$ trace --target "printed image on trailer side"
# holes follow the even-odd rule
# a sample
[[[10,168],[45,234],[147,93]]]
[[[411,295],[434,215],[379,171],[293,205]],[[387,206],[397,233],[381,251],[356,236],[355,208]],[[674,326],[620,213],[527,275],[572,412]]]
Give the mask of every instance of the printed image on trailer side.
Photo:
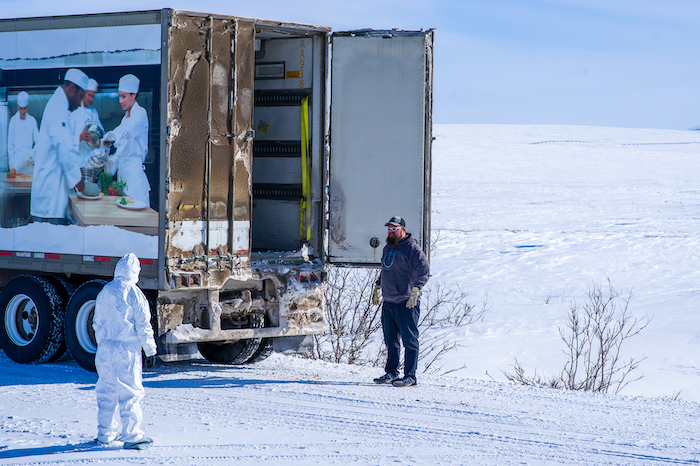
[[[157,259],[160,171],[160,24],[150,24],[113,27],[72,27],[69,21],[64,23],[47,24],[45,30],[23,29],[20,22],[10,32],[6,22],[0,25],[0,123],[9,122],[0,140],[0,242],[9,250],[61,254],[121,256],[131,251],[143,258]],[[90,85],[90,99],[79,100],[76,110],[67,112],[63,85],[69,69],[78,69],[97,82],[97,86]],[[141,116],[139,125],[131,124],[119,100],[119,81],[126,74],[133,74],[139,81],[135,104],[129,111]],[[58,138],[68,138],[77,142],[82,131],[93,128],[91,141],[82,141],[75,147],[77,153],[50,143]],[[89,196],[75,189],[65,187],[78,181],[97,184],[96,191]],[[110,132],[118,137],[111,150],[102,143],[109,139]],[[32,120],[36,121],[38,132],[34,133],[29,127]]]

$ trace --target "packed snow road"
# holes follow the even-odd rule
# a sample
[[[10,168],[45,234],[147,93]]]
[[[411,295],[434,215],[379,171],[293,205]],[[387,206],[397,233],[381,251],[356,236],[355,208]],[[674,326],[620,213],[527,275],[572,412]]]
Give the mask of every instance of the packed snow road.
[[[463,464],[496,465],[521,464],[696,464],[700,462],[700,425],[696,421],[698,405],[690,402],[578,393],[448,377],[421,376],[417,387],[398,388],[371,383],[377,370],[310,361],[276,354],[263,363],[244,367],[213,365],[199,361],[165,364],[145,374],[144,427],[156,444],[144,453],[96,447],[91,443],[96,431],[95,375],[84,371],[70,359],[38,366],[15,364],[0,352],[0,413],[0,464],[76,465],[97,462],[108,464],[387,464]]]

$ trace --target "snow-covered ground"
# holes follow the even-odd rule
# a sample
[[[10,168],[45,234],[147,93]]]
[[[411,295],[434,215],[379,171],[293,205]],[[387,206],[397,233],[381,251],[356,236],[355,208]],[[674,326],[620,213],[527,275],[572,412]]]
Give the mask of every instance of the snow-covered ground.
[[[253,465],[260,464],[291,465],[378,465],[401,464],[439,465],[584,464],[697,464],[700,459],[700,425],[697,421],[697,403],[637,397],[609,396],[527,387],[448,377],[421,377],[418,387],[399,389],[370,382],[376,370],[308,361],[277,355],[252,367],[234,367],[196,363],[173,363],[145,375],[146,398],[144,405],[145,428],[156,444],[144,453],[97,447],[90,443],[95,434],[95,377],[69,361],[37,367],[12,364],[2,354],[0,362],[3,371],[0,424],[0,464],[78,465],[83,464]]]
[[[626,357],[647,358],[636,373],[645,378],[628,386],[622,393],[651,396],[670,396],[679,392],[685,400],[700,401],[700,132],[665,130],[562,126],[438,125],[435,130],[432,227],[441,237],[431,263],[434,281],[458,284],[478,303],[487,295],[492,308],[482,324],[453,332],[466,346],[452,361],[452,367],[469,366],[458,374],[472,378],[504,380],[501,371],[510,371],[515,356],[532,375],[533,370],[554,376],[564,366],[565,358],[558,328],[565,326],[572,300],[581,305],[590,286],[611,284],[619,291],[633,290],[630,306],[635,316],[653,318],[646,330],[626,343]]]
[[[377,369],[328,364],[278,354],[255,366],[231,367],[197,361],[165,364],[145,375],[144,427],[156,444],[144,453],[93,447],[96,411],[94,389],[96,378],[69,359],[38,366],[15,365],[0,351],[0,464],[74,465],[95,463],[114,464],[427,464],[507,465],[512,464],[700,464],[700,382],[698,352],[700,341],[700,273],[697,269],[700,226],[700,132],[553,126],[438,125],[435,129],[433,192],[433,228],[441,237],[432,258],[433,281],[461,286],[477,304],[486,297],[491,308],[482,322],[467,328],[445,329],[446,338],[457,338],[465,346],[445,362],[445,367],[468,367],[448,376],[419,375],[419,386],[400,389],[372,384],[371,378],[382,373]],[[564,327],[571,301],[582,302],[591,283],[604,285],[608,277],[618,290],[633,289],[631,307],[635,315],[653,317],[641,335],[629,341],[625,356],[646,357],[638,370],[645,378],[628,386],[620,395],[606,395],[517,386],[503,382],[515,356],[529,370],[554,375],[565,362],[557,327]],[[680,391],[680,401],[667,399]]]

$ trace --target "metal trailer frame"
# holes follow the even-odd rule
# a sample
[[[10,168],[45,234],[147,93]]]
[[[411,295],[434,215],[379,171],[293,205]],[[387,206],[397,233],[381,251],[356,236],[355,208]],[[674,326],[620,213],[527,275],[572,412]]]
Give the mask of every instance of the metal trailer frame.
[[[0,20],[0,32],[153,24],[160,27],[159,214],[157,259],[143,262],[139,286],[145,290],[158,291],[155,303],[159,334],[170,345],[204,342],[223,342],[224,344],[244,339],[273,338],[276,350],[288,349],[302,341],[297,338],[325,331],[322,282],[325,280],[324,266],[328,262],[339,265],[365,266],[374,264],[359,257],[376,243],[356,234],[354,243],[362,253],[348,261],[341,255],[334,261],[327,245],[333,229],[331,209],[331,56],[333,35],[327,27],[170,9],[131,12]],[[311,37],[317,53],[313,55],[314,79],[311,92],[313,98],[313,150],[319,164],[311,171],[312,219],[315,232],[310,242],[316,254],[311,260],[302,254],[252,253],[252,125],[236,123],[242,106],[236,106],[238,85],[247,85],[246,89],[256,89],[252,82],[238,83],[239,79],[251,79],[250,61],[255,66],[255,57],[241,57],[246,77],[238,76],[239,62],[232,66],[227,60],[237,60],[236,42],[240,38],[248,47],[258,30],[272,36]],[[194,190],[202,190],[201,207],[205,212],[202,231],[206,238],[204,251],[178,251],[167,236],[174,231],[174,222],[202,220],[193,214],[178,213],[170,184],[176,180],[171,175],[173,156],[183,157],[181,153],[171,154],[174,139],[170,136],[172,87],[179,84],[174,78],[171,47],[174,17],[189,18],[194,24],[208,20],[211,28],[217,23],[237,36],[223,36],[207,43],[209,55],[215,45],[220,50],[230,49],[231,56],[225,58],[233,72],[226,118],[231,122],[212,121],[212,66],[208,64],[207,110],[209,128],[202,162],[206,181]],[[421,223],[421,245],[429,255],[430,234],[430,168],[432,142],[432,31],[346,31],[347,37],[384,37],[385,38],[424,35],[420,46],[425,54],[424,77],[405,92],[421,93],[423,102],[413,102],[424,107],[422,112],[414,107],[412,131],[422,133],[421,172],[414,170],[415,184],[423,187],[422,199],[416,202],[426,207],[418,214],[412,213],[415,224]],[[0,246],[0,287],[19,273],[80,275],[85,281],[93,278],[111,278],[119,258],[41,252],[2,251]],[[228,180],[230,192],[225,197],[228,223],[228,251],[212,253],[209,247],[212,216],[221,218],[221,209],[212,214],[212,188],[221,191],[221,185],[208,182],[212,177],[238,176],[232,166],[232,175],[216,173],[212,169],[212,155],[217,149],[220,160],[227,149],[231,164],[239,163],[234,152],[246,144],[249,168],[241,167],[248,185],[237,193],[235,179]],[[250,326],[224,328],[221,320],[224,316],[264,312],[272,320],[269,327]],[[235,247],[235,221],[248,220],[247,245],[241,244],[240,252]],[[371,218],[360,218],[381,231],[385,220],[383,212],[377,221],[375,212]],[[248,217],[236,218],[236,205],[248,206]],[[217,124],[218,135],[229,143],[212,142],[212,125]],[[374,141],[382,139],[372,127]],[[201,103],[193,110],[203,114]],[[421,56],[414,47],[412,57]]]

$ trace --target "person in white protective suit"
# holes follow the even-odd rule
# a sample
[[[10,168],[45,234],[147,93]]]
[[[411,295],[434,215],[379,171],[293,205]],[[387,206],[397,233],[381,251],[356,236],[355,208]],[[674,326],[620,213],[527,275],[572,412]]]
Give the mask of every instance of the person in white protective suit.
[[[113,281],[106,284],[96,299],[93,323],[97,348],[95,363],[99,378],[95,388],[98,407],[98,434],[96,442],[106,444],[119,439],[118,425],[121,418],[121,439],[126,449],[143,449],[153,442],[141,429],[142,415],[140,403],[144,396],[144,389],[142,383],[142,361],[141,350],[143,349],[147,357],[147,366],[153,366],[157,350],[150,321],[149,305],[143,293],[137,285],[140,269],[139,259],[132,253],[128,253],[117,264]]]
[[[91,148],[87,143],[91,136],[89,131],[87,131],[86,126],[92,124],[97,124],[104,132],[104,128],[100,120],[97,110],[92,106],[98,87],[98,82],[94,79],[90,78],[88,82],[88,87],[82,101],[80,106],[71,114],[71,128],[74,135],[74,141],[79,145],[78,150],[80,162],[82,166],[84,161],[86,165],[90,157],[94,155],[95,148]]]
[[[19,173],[32,174],[34,167],[34,147],[38,140],[39,134],[37,122],[33,116],[28,114],[29,96],[27,92],[23,91],[18,94],[17,101],[17,106],[18,110],[10,120],[8,131],[8,161],[9,169],[14,169]]]
[[[84,182],[81,174],[76,151],[77,145],[73,143],[73,136],[70,130],[70,113],[78,107],[88,85],[88,77],[80,70],[73,68],[66,72],[63,85],[58,87],[44,109],[38,142],[35,149],[35,163],[31,193],[31,202],[30,211],[34,222],[42,222],[65,226],[69,192],[75,187],[88,196],[94,196],[100,193],[96,183]]]
[[[150,205],[149,199],[150,185],[143,166],[148,150],[148,140],[149,122],[146,110],[136,102],[140,83],[139,79],[131,73],[120,78],[118,87],[119,101],[122,108],[126,112],[119,126],[105,135],[104,142],[108,145],[112,140],[117,152],[106,158],[105,170],[110,173],[116,173],[117,179],[126,182],[124,194],[144,203],[148,206]]]

